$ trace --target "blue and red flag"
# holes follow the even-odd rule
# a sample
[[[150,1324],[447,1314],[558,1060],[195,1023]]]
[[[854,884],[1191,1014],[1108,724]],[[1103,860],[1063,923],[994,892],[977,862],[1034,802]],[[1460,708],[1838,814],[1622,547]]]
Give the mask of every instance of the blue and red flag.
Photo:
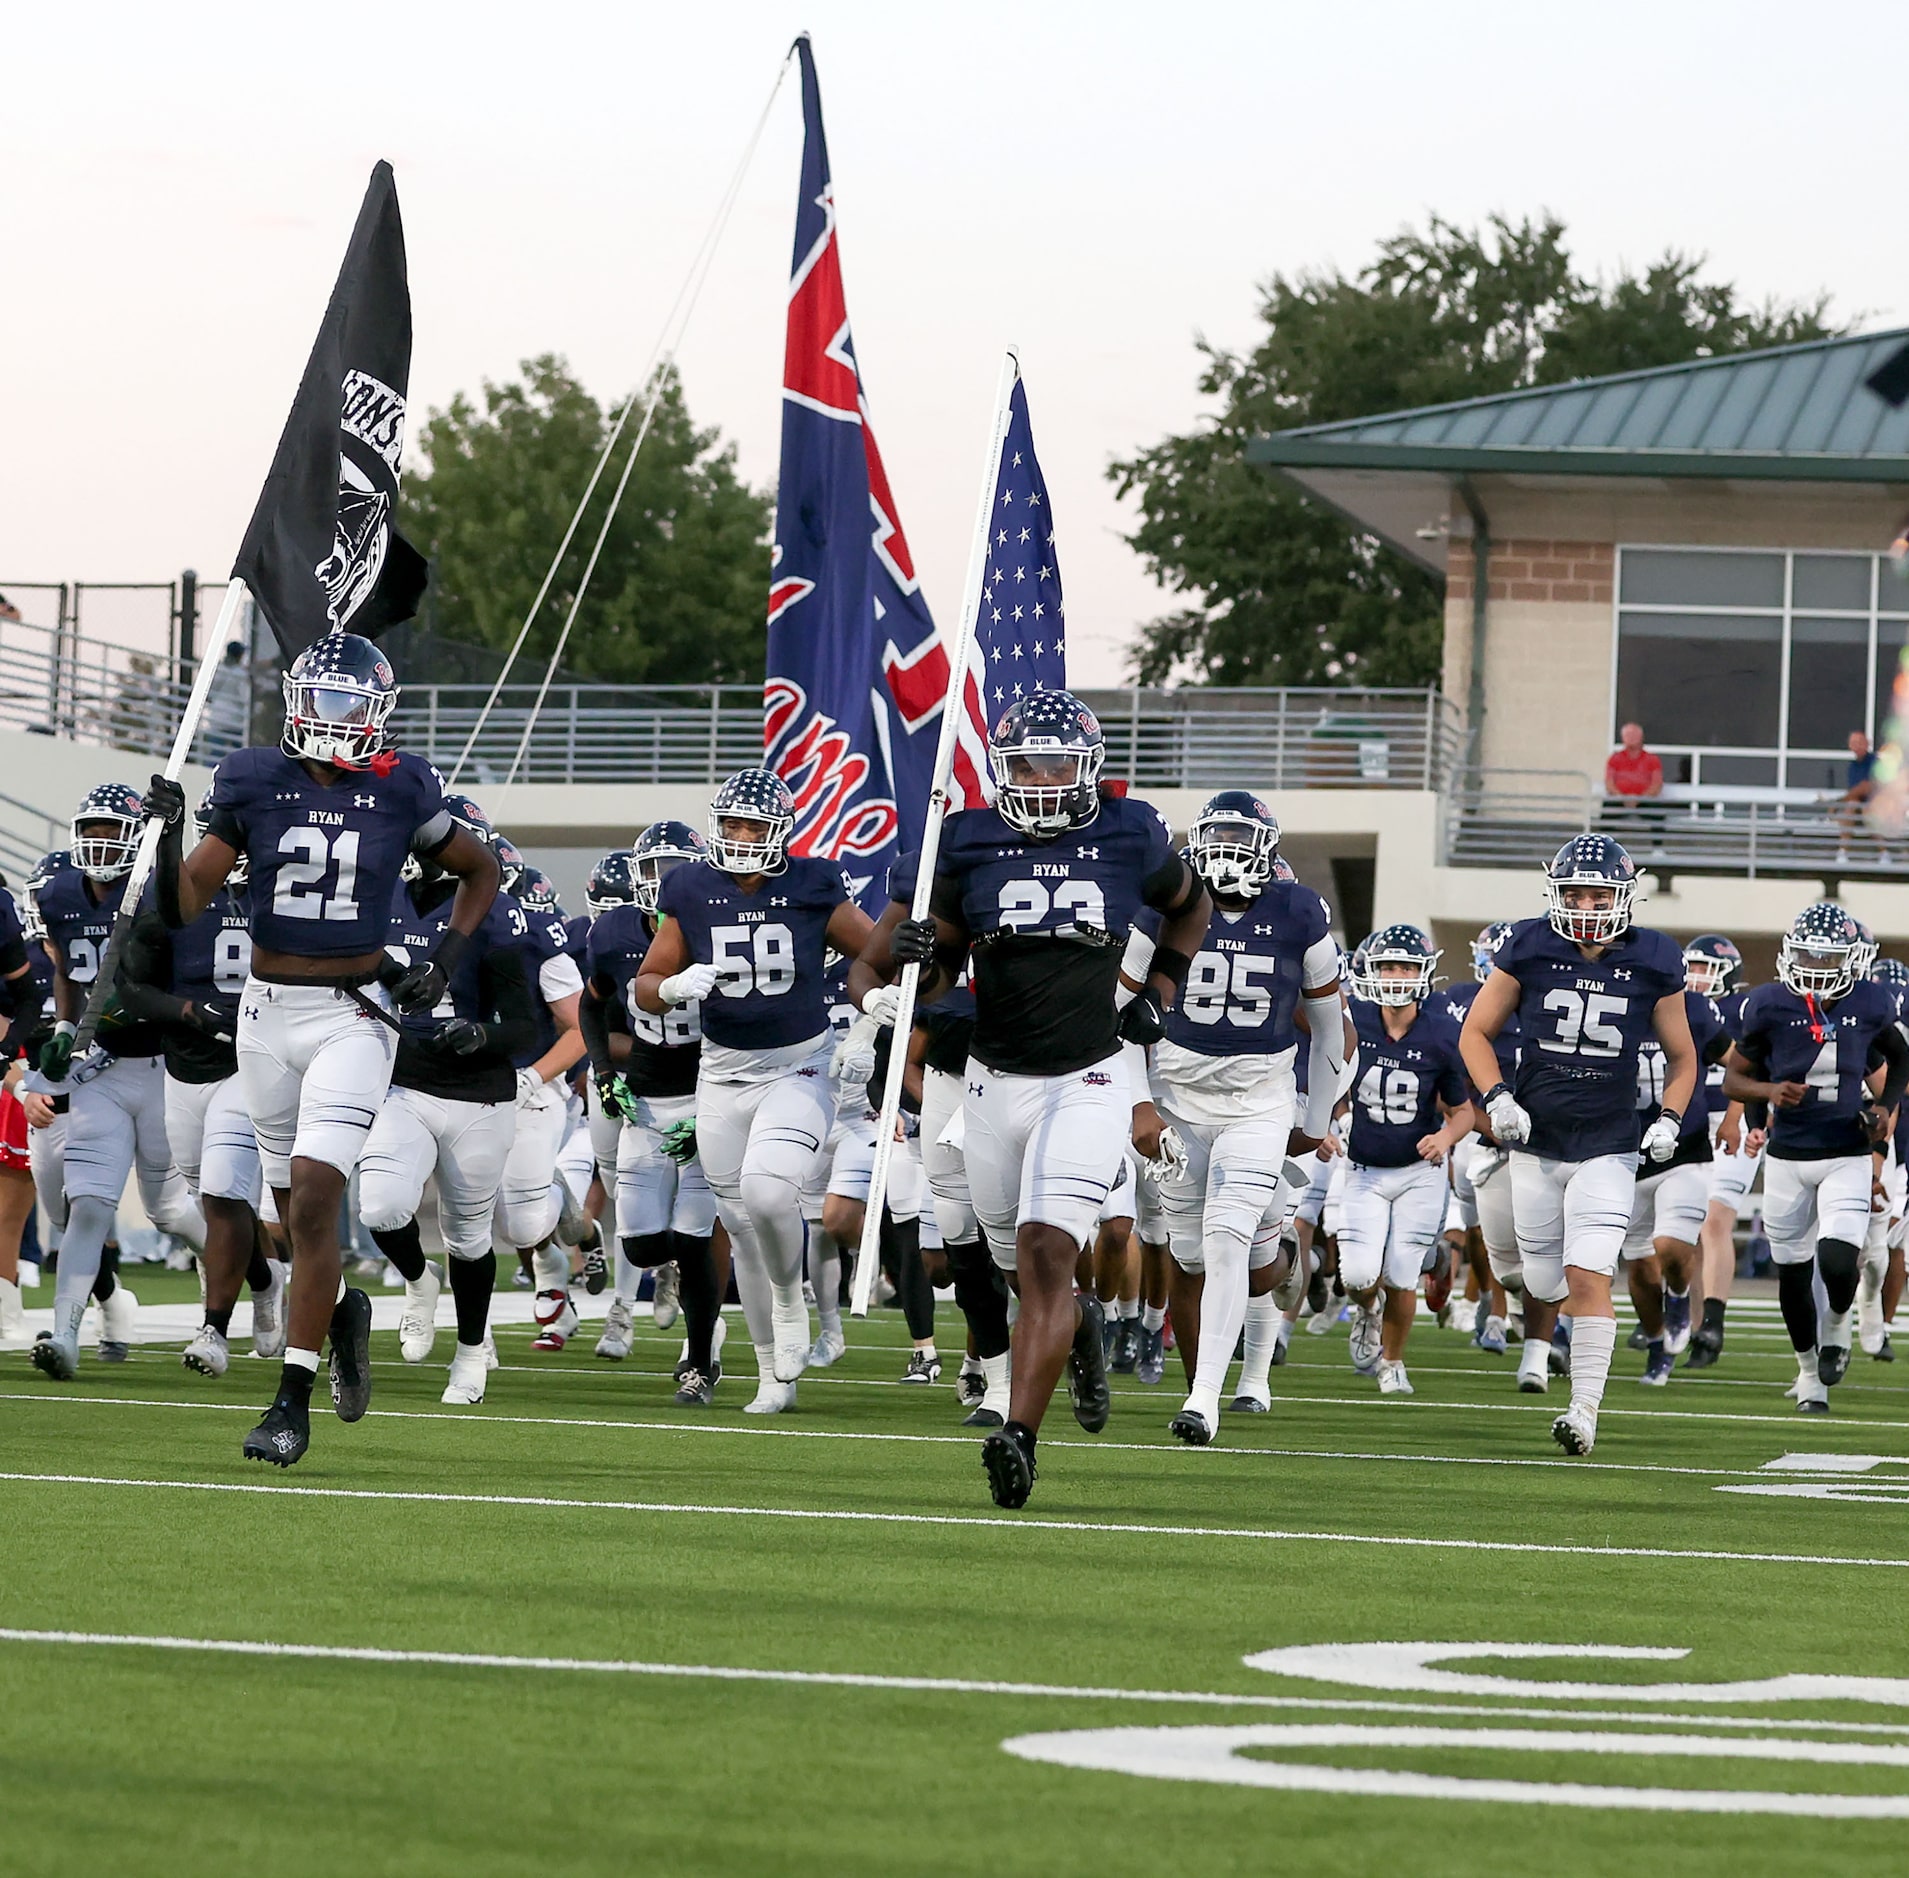
[[[792,852],[837,859],[875,901],[885,890],[888,865],[903,848],[919,842],[950,666],[924,599],[872,428],[846,311],[830,173],[814,62],[807,36],[797,40],[806,130],[787,323],[781,447],[765,685],[765,761],[789,783],[798,809]],[[971,753],[961,764],[978,790]]]

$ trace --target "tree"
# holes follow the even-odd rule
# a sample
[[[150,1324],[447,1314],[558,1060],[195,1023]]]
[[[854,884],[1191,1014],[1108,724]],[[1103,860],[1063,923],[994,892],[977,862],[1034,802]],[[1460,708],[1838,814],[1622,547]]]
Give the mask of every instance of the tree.
[[[734,448],[692,425],[679,384],[671,381],[658,407],[565,650],[564,666],[605,681],[695,683],[757,680],[763,665],[772,497],[749,488],[737,475]],[[523,362],[520,381],[484,385],[481,413],[462,393],[428,416],[418,441],[424,461],[404,478],[402,527],[433,563],[426,621],[438,633],[508,651],[528,612],[614,420],[576,381],[561,358],[549,355]],[[549,658],[637,428],[633,415],[532,628],[516,676],[531,679]]]
[[[1155,579],[1186,603],[1143,627],[1130,664],[1138,682],[1156,684],[1178,676],[1215,684],[1429,684],[1437,678],[1442,637],[1442,582],[1244,459],[1246,442],[1262,433],[1829,335],[1826,300],[1746,306],[1730,285],[1700,280],[1702,260],[1671,252],[1639,275],[1622,271],[1609,283],[1577,272],[1559,219],[1493,219],[1484,230],[1462,230],[1438,218],[1384,241],[1375,260],[1351,278],[1332,271],[1274,276],[1261,291],[1264,336],[1243,356],[1200,341],[1202,392],[1221,401],[1216,417],[1109,466],[1121,496],[1138,496],[1141,522],[1128,537]]]

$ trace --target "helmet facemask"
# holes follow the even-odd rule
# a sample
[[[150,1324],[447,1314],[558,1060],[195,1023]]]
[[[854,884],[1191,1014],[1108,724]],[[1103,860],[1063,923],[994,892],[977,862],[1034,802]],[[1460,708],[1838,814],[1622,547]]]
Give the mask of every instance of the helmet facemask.
[[[385,726],[396,700],[395,692],[362,685],[345,673],[328,674],[319,679],[303,679],[288,671],[282,678],[286,715],[282,744],[288,754],[345,769],[360,769],[385,748]]]
[[[1104,761],[1104,747],[1071,745],[1056,737],[1035,736],[1006,748],[989,747],[990,772],[996,791],[995,808],[1008,825],[1036,840],[1048,840],[1092,820],[1098,809],[1097,785]]]
[[[1359,947],[1350,958],[1347,969],[1348,988],[1352,996],[1383,1007],[1398,1008],[1423,1002],[1431,993],[1439,954],[1428,955],[1382,944]]]
[[[1195,872],[1217,898],[1232,900],[1254,899],[1272,877],[1279,837],[1276,827],[1231,816],[1217,816],[1195,822],[1188,838],[1188,858]]]
[[[91,881],[104,885],[123,878],[130,871],[138,851],[141,823],[139,817],[117,814],[104,810],[87,810],[72,823],[71,862]]]
[[[1793,934],[1785,936],[1778,951],[1777,972],[1779,979],[1797,995],[1830,1001],[1846,994],[1854,984],[1860,962],[1861,942],[1843,943],[1825,937],[1800,940]]]
[[[1579,945],[1608,945],[1620,938],[1629,926],[1636,885],[1634,881],[1613,881],[1602,876],[1546,879],[1549,922],[1559,935]],[[1600,904],[1585,906],[1570,904],[1570,896],[1589,891],[1607,896]]]

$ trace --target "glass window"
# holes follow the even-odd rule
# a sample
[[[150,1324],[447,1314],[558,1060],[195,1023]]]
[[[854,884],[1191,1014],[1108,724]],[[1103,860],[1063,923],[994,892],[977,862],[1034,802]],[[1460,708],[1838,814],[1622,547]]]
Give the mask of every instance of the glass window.
[[[1909,685],[1900,678],[1905,645],[1909,638],[1909,622],[1880,620],[1877,627],[1875,659],[1876,669],[1874,733],[1880,738],[1891,716],[1909,717]],[[1904,683],[1903,694],[1899,700],[1894,694],[1898,683]]]
[[[1794,749],[1835,749],[1845,745],[1850,732],[1867,728],[1867,690],[1870,659],[1868,620],[1797,617],[1792,621],[1788,745]]]
[[[1909,614],[1909,560],[1899,564],[1889,557],[1884,557],[1879,570],[1877,582],[1878,612],[1891,614]]]
[[[1774,757],[1729,756],[1706,753],[1700,757],[1700,783],[1707,785],[1774,786],[1778,783],[1778,759]]]
[[[1725,745],[1775,748],[1778,741],[1782,646],[1782,619],[1749,615],[1680,615],[1625,611],[1620,617],[1616,729],[1627,721],[1641,723],[1648,743],[1681,746]]]
[[[1626,549],[1622,557],[1620,601],[1627,605],[1639,603],[1682,606],[1743,607],[1782,609],[1784,602],[1784,556],[1780,553],[1703,552],[1680,550]]]
[[[1821,609],[1867,613],[1869,609],[1872,559],[1869,555],[1798,555],[1793,558],[1792,605],[1798,609]]]
[[[1785,785],[1792,788],[1807,788],[1842,793],[1846,779],[1847,758],[1800,757],[1793,755],[1787,759],[1785,770]]]

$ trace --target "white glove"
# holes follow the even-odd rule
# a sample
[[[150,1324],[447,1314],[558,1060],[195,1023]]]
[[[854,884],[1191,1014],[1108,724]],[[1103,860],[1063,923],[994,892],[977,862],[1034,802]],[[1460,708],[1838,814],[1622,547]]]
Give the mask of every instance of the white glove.
[[[1168,1125],[1160,1132],[1157,1156],[1150,1160],[1143,1156],[1138,1157],[1140,1171],[1158,1184],[1178,1183],[1185,1178],[1189,1159],[1184,1141],[1173,1126]]]
[[[875,1040],[879,1027],[866,1013],[854,1021],[836,1046],[831,1058],[830,1073],[833,1079],[847,1087],[864,1088],[874,1074],[876,1063]]]
[[[1487,1115],[1493,1132],[1500,1143],[1509,1146],[1521,1145],[1529,1140],[1531,1129],[1530,1116],[1508,1090],[1495,1096],[1487,1105]]]
[[[887,985],[878,987],[869,993],[862,1006],[862,1016],[873,1020],[877,1028],[894,1024],[899,1013],[901,994],[899,985]]]
[[[1641,1145],[1643,1153],[1653,1162],[1660,1163],[1668,1161],[1675,1153],[1681,1133],[1681,1119],[1669,1114],[1660,1114],[1644,1131]]]
[[[678,1006],[708,998],[721,976],[720,968],[710,963],[695,963],[663,981],[658,992],[666,1004]]]
[[[543,1078],[534,1068],[526,1067],[517,1072],[516,1104],[519,1109],[543,1106],[547,1086]]]

